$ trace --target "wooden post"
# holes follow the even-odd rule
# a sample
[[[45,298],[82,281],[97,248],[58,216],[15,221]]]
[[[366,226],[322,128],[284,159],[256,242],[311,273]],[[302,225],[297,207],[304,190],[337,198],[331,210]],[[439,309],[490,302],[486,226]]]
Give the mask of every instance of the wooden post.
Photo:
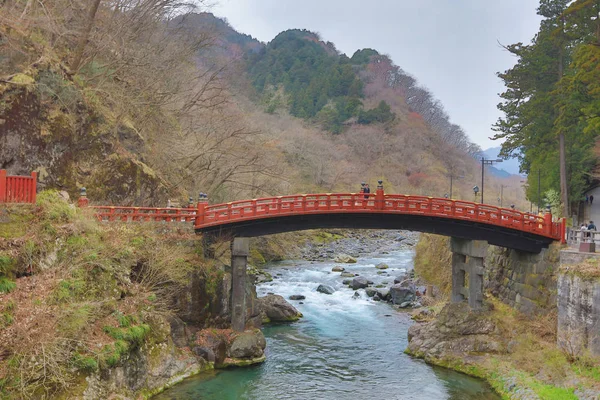
[[[207,205],[208,204],[202,201],[197,202],[197,208],[195,220],[195,224],[194,222],[196,228],[201,226],[204,222],[205,213],[205,209]]]
[[[0,203],[6,202],[6,181],[7,171],[5,170],[0,170]]]
[[[29,202],[33,204],[37,203],[36,202],[36,198],[37,192],[36,194],[37,188],[37,172],[33,171],[31,174],[32,179],[31,183],[30,192]]]
[[[385,205],[384,202],[384,191],[383,187],[382,182],[383,181],[379,180],[376,192],[375,201],[375,209],[379,210],[383,210]]]
[[[546,212],[543,217],[544,221],[544,232],[549,236],[553,235],[552,234],[552,215],[550,212]]]

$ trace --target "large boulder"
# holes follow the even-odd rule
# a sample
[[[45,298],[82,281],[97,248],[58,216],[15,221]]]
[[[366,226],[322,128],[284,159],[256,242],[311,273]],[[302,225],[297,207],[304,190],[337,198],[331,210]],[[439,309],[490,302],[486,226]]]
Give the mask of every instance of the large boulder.
[[[388,301],[390,297],[390,289],[388,288],[377,288],[376,292],[377,292],[378,297],[382,300]]]
[[[365,292],[368,297],[373,297],[377,292],[376,288],[368,287],[366,289],[365,287]]]
[[[261,357],[264,355],[264,350],[266,346],[266,341],[263,334],[260,330],[256,330],[252,331],[247,331],[240,334],[232,340],[229,350],[229,356],[234,358],[249,359],[253,359]]]
[[[326,294],[333,294],[335,291],[336,290],[332,287],[328,285],[320,284],[317,289],[317,293],[318,292]]]
[[[405,280],[409,279],[409,278],[407,274],[403,274],[398,276],[394,279],[394,284],[398,284],[404,282],[402,281],[407,281]]]
[[[358,276],[353,279],[351,285],[352,289],[355,290],[362,288],[366,288],[369,284],[369,281],[364,277]]]
[[[458,359],[463,360],[475,354],[485,357],[490,353],[501,353],[505,351],[510,338],[505,337],[497,326],[491,313],[485,312],[472,312],[466,302],[448,304],[442,309],[435,319],[430,322],[413,324],[408,331],[408,344],[407,353],[421,357],[428,361],[433,361],[443,359]]]
[[[281,296],[273,294],[270,294],[257,300],[263,314],[263,322],[287,322],[296,321],[303,316],[296,308],[289,303]]]
[[[413,282],[408,281],[404,281],[404,282],[392,285],[390,289],[390,293],[391,299],[393,304],[400,304],[413,301],[416,299],[416,288]]]
[[[340,263],[355,263],[357,262],[356,258],[349,256],[351,255],[343,254],[339,254],[335,257],[334,261]]]

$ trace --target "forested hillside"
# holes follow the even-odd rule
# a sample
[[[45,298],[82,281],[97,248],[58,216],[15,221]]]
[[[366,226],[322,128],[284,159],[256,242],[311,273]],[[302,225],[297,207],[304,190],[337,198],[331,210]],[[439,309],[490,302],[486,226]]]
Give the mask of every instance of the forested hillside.
[[[450,192],[450,176],[454,177],[453,196],[474,200],[471,188],[480,182],[480,171],[475,156],[479,150],[445,112],[439,101],[389,58],[372,49],[359,50],[350,57],[339,52],[332,43],[322,41],[316,33],[297,29],[283,32],[265,45],[202,10],[202,4],[189,8],[174,0],[100,1],[95,14],[90,3],[55,0],[42,6],[34,1],[4,3],[0,8],[1,57],[0,62],[0,167],[21,175],[37,169],[42,187],[62,188],[74,194],[85,185],[92,201],[142,205],[164,204],[167,198],[185,200],[201,191],[209,193],[213,201],[312,191],[355,191],[359,182],[383,179],[389,191],[438,196]],[[504,190],[504,203],[526,208],[517,183],[513,190]],[[490,176],[486,186],[492,200],[500,195],[500,183]]]
[[[505,139],[501,149],[504,155],[521,152],[521,169],[529,175],[528,198],[537,199],[537,173],[541,170],[541,185],[544,192],[550,190],[560,192],[565,215],[569,206],[576,205],[582,198],[583,192],[599,182],[597,167],[599,149],[597,138],[600,131],[600,21],[599,17],[600,3],[596,0],[542,0],[537,13],[543,17],[539,30],[531,44],[518,43],[506,46],[507,50],[515,55],[518,61],[515,67],[498,74],[508,88],[502,95],[502,102],[498,107],[505,115],[495,126],[497,139]]]

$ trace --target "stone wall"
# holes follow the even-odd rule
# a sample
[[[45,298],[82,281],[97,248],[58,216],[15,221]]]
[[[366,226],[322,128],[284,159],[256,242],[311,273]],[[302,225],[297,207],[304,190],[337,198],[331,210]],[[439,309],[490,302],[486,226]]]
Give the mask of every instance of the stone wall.
[[[544,249],[540,254],[534,254],[493,246],[488,246],[488,252],[485,262],[485,289],[505,303],[518,310],[527,314],[541,313],[556,307],[556,273],[559,261],[559,249],[558,245],[553,245],[548,249]]]
[[[557,339],[559,346],[574,356],[579,356],[587,349],[593,356],[600,356],[600,269],[597,265],[600,261],[600,254],[581,253],[573,251],[562,251],[560,255],[560,262],[561,266],[558,276],[558,320]]]

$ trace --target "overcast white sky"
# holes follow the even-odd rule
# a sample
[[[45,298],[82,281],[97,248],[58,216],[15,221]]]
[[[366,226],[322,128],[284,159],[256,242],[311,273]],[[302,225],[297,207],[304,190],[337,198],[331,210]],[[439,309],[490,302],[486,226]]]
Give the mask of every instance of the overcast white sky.
[[[495,73],[511,67],[516,59],[500,47],[497,43],[509,44],[519,42],[529,42],[537,31],[540,19],[535,13],[539,0],[278,0],[217,0],[212,12],[221,17],[225,17],[236,30],[251,35],[264,42],[270,41],[281,31],[294,28],[303,28],[319,32],[324,40],[333,42],[339,50],[350,56],[359,48],[372,48],[391,56],[395,64],[414,76],[438,98],[442,101],[452,121],[462,126],[473,141],[485,148],[500,145],[488,139],[493,134],[491,126],[501,114],[496,107],[504,87]]]

